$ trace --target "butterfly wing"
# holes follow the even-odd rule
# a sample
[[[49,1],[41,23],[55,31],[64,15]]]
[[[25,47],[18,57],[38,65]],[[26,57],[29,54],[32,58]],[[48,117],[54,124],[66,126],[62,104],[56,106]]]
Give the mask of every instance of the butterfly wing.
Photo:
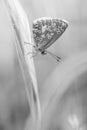
[[[66,20],[57,19],[57,18],[54,19],[47,17],[45,18],[36,19],[33,23],[33,35],[34,41],[38,49],[41,49],[43,51],[52,45],[64,32],[68,26],[68,22],[64,21]]]

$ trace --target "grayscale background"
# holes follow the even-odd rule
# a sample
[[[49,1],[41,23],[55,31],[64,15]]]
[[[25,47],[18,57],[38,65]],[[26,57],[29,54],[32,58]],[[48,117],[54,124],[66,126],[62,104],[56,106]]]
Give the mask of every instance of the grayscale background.
[[[0,2],[0,130],[24,130],[26,121],[30,114],[27,98],[24,87],[23,77],[22,77],[20,68],[17,56],[17,53],[14,44],[14,38],[12,35],[11,29],[7,15],[4,9],[3,10],[2,2]],[[60,56],[63,62],[66,62],[70,56],[77,56],[75,62],[72,59],[69,63],[70,65],[67,69],[71,66],[70,62],[71,62],[73,67],[75,63],[81,62],[79,61],[83,59],[83,55],[81,59],[80,59],[79,54],[87,51],[87,0],[19,0],[26,13],[28,17],[29,22],[32,36],[32,23],[36,18],[43,17],[55,17],[67,20],[70,24],[64,33],[48,50],[57,55]],[[48,116],[43,118],[41,130],[86,130],[87,128],[87,75],[87,71],[86,64],[82,68],[86,68],[84,72],[75,78],[74,81],[70,80],[71,84],[69,90],[68,88],[61,98],[61,102],[57,102],[58,99],[56,99],[56,103],[49,107],[45,114]],[[59,80],[56,74],[56,77],[55,75],[57,69],[61,64],[56,62],[53,58],[48,55],[43,56],[39,54],[34,58],[37,78],[39,95],[40,95],[41,104],[45,104],[45,101],[47,101],[46,96],[48,97],[50,92],[54,85],[51,81],[55,82],[55,79]],[[75,117],[75,120],[72,122],[72,126],[67,123],[67,116],[71,113],[73,113]],[[67,70],[61,67],[60,66],[60,70],[59,74],[62,75],[65,70],[67,74]],[[76,116],[76,112],[81,123],[79,128],[77,129],[78,122]],[[68,75],[68,80],[71,75],[69,72],[70,75],[66,74],[66,78]],[[86,54],[84,59],[87,59]],[[61,80],[62,84],[64,82]],[[53,108],[50,110],[51,106]],[[54,75],[54,78],[51,76]],[[82,61],[81,64],[84,62]],[[71,67],[72,72],[73,71]],[[60,91],[61,87],[59,90]],[[79,56],[79,60],[78,59]]]

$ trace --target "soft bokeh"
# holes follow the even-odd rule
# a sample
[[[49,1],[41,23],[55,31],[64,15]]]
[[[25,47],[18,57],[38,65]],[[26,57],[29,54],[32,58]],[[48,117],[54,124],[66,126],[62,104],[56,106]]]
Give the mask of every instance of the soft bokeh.
[[[87,1],[85,0],[84,1],[84,2],[80,0],[24,0],[20,0],[28,16],[30,25],[31,25],[31,32],[32,30],[32,22],[37,18],[47,16],[54,17],[55,19],[55,17],[67,20],[69,22],[69,26],[65,32],[60,38],[60,39],[56,41],[54,45],[51,46],[48,50],[56,54],[57,55],[62,57],[62,59],[64,59],[68,57],[70,55],[79,52],[77,51],[82,51],[87,50],[87,45],[86,41],[87,39],[86,35],[87,25],[87,13],[86,15]],[[58,63],[56,63],[56,61],[49,56],[42,56],[38,55],[40,56],[35,57],[36,69],[38,78],[39,86],[43,86],[41,85],[45,80],[55,67],[56,65],[57,67]]]
[[[18,60],[17,57],[14,44],[14,37],[12,33],[11,26],[10,26],[8,17],[4,7],[2,5],[2,0],[0,3],[0,130],[17,130],[23,129],[24,124],[23,124],[26,120],[29,114],[29,110],[25,90],[23,86],[24,86],[23,78],[22,78]],[[87,1],[85,0],[84,1],[80,0],[19,0],[27,14],[29,21],[29,22],[31,29],[31,34],[32,32],[32,22],[37,18],[46,16],[55,17],[56,17],[67,20],[69,22],[69,26],[65,32],[60,38],[60,39],[55,42],[48,50],[52,52],[61,57],[63,61],[67,59],[69,56],[81,51],[82,52],[86,51],[87,49],[87,35],[86,37],[87,31],[87,15],[86,11],[87,7]],[[52,58],[48,55],[42,56],[43,55],[38,55],[34,58],[35,62],[37,77],[39,93],[40,91],[42,94],[42,90],[43,84],[44,84],[55,69],[55,68],[59,66],[60,63],[58,63]],[[14,129],[13,128],[14,125]]]

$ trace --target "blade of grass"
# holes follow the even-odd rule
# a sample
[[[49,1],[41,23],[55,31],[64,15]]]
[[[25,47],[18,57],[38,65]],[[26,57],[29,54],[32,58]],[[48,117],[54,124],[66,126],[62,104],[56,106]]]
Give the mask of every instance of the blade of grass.
[[[21,6],[17,0],[4,0],[4,4],[6,8],[6,11],[8,11],[8,16],[9,14],[11,25],[12,23],[12,28],[14,33],[15,39],[16,40],[15,43],[16,49],[18,54],[19,62],[20,60],[20,65],[23,77],[25,82],[25,86],[28,98],[28,99],[31,109],[34,121],[35,123],[35,121],[39,122],[41,117],[40,106],[38,91],[36,77],[35,69],[33,59],[32,57],[31,59],[29,55],[26,55],[30,52],[32,52],[32,46],[30,46],[24,43],[24,42],[28,42],[33,44],[31,40],[31,38],[29,26],[26,14],[25,13]],[[26,66],[27,72],[29,74],[27,74],[26,74],[25,70],[25,66]],[[31,77],[31,83],[32,85],[29,84],[29,81]],[[36,104],[34,101],[34,96],[36,99]],[[28,78],[27,79],[27,75],[30,77]],[[24,67],[25,62],[26,64]]]

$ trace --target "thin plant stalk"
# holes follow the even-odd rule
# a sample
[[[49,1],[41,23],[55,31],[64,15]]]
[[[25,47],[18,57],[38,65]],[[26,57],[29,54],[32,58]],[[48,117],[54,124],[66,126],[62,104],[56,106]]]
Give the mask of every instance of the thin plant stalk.
[[[29,104],[31,108],[33,118],[34,122],[35,125],[35,123],[37,124],[37,128],[34,128],[35,130],[38,129],[40,123],[41,117],[41,113],[39,97],[37,85],[36,76],[34,65],[33,58],[29,58],[31,57],[28,55],[26,55],[30,52],[32,52],[32,46],[26,45],[25,42],[29,42],[29,43],[33,44],[31,38],[30,32],[29,25],[26,14],[25,13],[23,9],[18,1],[19,0],[4,0],[4,3],[6,11],[8,11],[8,15],[10,19],[10,23],[11,23],[15,38],[15,44],[18,56],[18,58],[19,60],[22,73],[25,83],[25,88],[27,93]],[[27,71],[27,75],[26,76],[25,67],[26,66]],[[36,99],[36,102],[34,102],[34,95]],[[31,78],[31,84],[30,86],[29,81]],[[29,76],[29,79],[26,77]],[[23,64],[27,64],[24,66]]]

